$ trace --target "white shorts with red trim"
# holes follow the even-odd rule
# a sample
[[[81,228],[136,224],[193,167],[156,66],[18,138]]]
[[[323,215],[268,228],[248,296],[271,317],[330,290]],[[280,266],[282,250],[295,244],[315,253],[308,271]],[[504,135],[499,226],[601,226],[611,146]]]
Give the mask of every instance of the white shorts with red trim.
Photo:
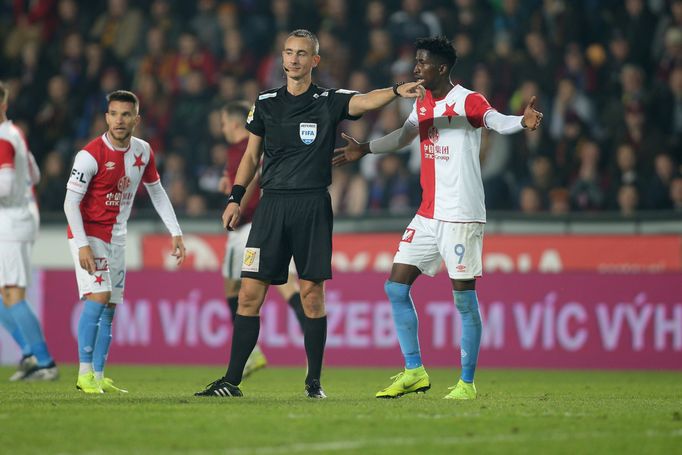
[[[125,283],[125,246],[108,243],[96,237],[88,236],[87,238],[95,259],[96,271],[91,275],[84,269],[80,265],[78,249],[74,239],[69,239],[69,245],[74,262],[79,294],[80,298],[85,298],[91,293],[111,292],[110,303],[118,304],[122,302]]]
[[[398,250],[394,258],[394,263],[413,265],[426,275],[433,276],[438,272],[442,261],[444,261],[450,278],[460,280],[469,280],[482,276],[482,254],[484,223],[465,223],[447,222],[416,215],[410,223],[402,237]]]
[[[11,286],[26,288],[30,282],[31,266],[30,262],[32,247],[32,242],[10,241],[0,241],[0,287]]]

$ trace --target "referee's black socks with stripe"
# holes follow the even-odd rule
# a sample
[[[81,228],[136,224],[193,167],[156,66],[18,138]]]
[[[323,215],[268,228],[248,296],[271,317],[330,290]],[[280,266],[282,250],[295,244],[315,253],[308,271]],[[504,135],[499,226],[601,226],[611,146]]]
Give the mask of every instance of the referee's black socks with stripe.
[[[309,384],[314,380],[320,380],[325,346],[327,334],[327,316],[319,318],[310,318],[306,317],[304,328],[304,342],[308,364],[308,371],[305,383]]]
[[[230,361],[228,367],[225,378],[231,385],[240,385],[244,369],[246,362],[257,343],[260,326],[260,316],[244,316],[237,314],[234,319]]]

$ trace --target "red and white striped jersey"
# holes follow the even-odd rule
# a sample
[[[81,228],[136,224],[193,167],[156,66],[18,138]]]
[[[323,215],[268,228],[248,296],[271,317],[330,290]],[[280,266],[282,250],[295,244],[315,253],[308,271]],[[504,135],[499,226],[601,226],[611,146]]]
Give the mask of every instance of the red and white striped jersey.
[[[422,202],[417,213],[422,216],[439,220],[453,222],[486,222],[486,216],[483,187],[479,160],[481,137],[480,129],[484,124],[484,115],[493,109],[485,98],[480,94],[456,84],[443,99],[434,99],[431,92],[427,90],[424,99],[416,101],[405,125],[418,130],[420,141]]]
[[[150,184],[158,181],[160,177],[155,165],[154,153],[148,143],[136,137],[131,137],[129,146],[125,149],[115,147],[104,134],[86,145],[76,156],[69,180],[67,184],[67,189],[84,195],[80,208],[86,235],[99,238],[107,242],[119,244],[125,243],[127,224],[134,198],[140,183]],[[67,236],[73,238],[70,227]]]
[[[14,169],[14,177],[10,193],[6,196],[0,198],[0,240],[11,241],[34,241],[37,233],[37,223],[29,208],[30,194],[27,189],[31,182],[31,173],[29,168],[32,164],[29,158],[29,150],[22,132],[10,120],[0,123],[0,169]]]

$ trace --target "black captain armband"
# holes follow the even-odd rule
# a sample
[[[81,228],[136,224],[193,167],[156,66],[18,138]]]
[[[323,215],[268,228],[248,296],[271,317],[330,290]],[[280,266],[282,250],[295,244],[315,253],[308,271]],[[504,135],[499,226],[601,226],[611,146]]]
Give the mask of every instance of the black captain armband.
[[[398,87],[404,84],[406,82],[396,82],[393,86],[392,88],[395,95],[399,97],[403,97],[399,94],[398,90]]]
[[[228,204],[231,203],[235,203],[240,204],[242,199],[245,194],[246,190],[246,188],[240,185],[233,185],[232,190],[227,202]]]

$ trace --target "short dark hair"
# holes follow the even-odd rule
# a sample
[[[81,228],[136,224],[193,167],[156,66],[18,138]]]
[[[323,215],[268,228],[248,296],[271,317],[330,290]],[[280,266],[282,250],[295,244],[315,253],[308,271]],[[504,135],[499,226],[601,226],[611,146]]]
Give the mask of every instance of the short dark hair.
[[[1,80],[0,82],[0,104],[3,104],[7,102],[9,95],[9,91],[6,85]]]
[[[456,63],[457,59],[457,54],[455,49],[451,42],[445,36],[436,36],[438,37],[421,38],[417,39],[415,45],[417,50],[421,49],[428,51],[430,55],[434,56],[442,60],[442,62],[448,66],[449,71],[452,71],[452,69]]]
[[[117,90],[112,92],[107,95],[107,105],[114,101],[124,102],[128,102],[133,104],[136,111],[139,112],[139,100],[137,96],[132,92],[124,90]]]
[[[315,34],[305,29],[297,29],[288,34],[288,38],[292,37],[305,38],[311,41],[313,47],[314,55],[319,54],[319,40]]]
[[[249,113],[251,106],[248,102],[244,101],[233,101],[226,104],[222,107],[222,111],[229,116],[236,116],[245,121]]]

